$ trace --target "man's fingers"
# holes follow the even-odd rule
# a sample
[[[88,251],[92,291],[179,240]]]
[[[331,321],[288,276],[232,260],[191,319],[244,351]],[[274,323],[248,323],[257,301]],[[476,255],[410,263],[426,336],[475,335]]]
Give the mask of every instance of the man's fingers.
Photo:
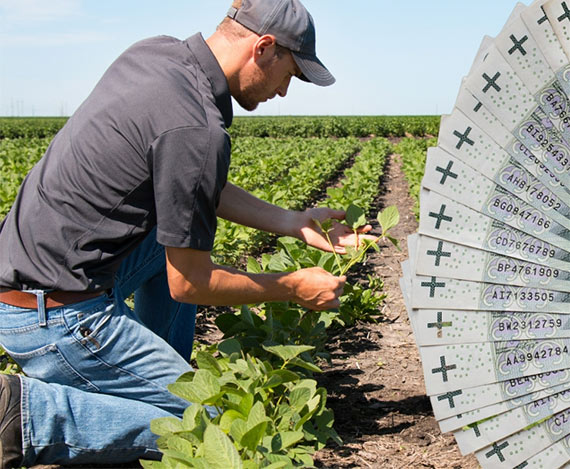
[[[358,228],[357,231],[359,233],[366,233],[372,230],[372,226],[368,224],[368,225],[363,226]]]

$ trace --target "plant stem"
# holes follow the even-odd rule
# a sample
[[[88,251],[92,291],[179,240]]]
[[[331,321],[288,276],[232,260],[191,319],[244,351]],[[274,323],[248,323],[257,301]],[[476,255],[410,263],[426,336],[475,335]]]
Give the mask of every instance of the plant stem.
[[[335,249],[334,245],[331,240],[328,234],[329,233],[325,231],[324,233],[326,238],[328,242],[331,247],[335,260],[337,266],[338,272],[342,272],[342,267],[340,263],[340,258],[338,254]],[[339,275],[343,275],[344,274],[340,273]]]

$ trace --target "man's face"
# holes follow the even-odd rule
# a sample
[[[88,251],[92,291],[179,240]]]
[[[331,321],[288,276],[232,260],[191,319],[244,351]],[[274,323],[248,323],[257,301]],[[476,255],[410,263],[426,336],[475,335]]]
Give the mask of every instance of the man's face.
[[[271,56],[263,57],[251,62],[248,66],[243,68],[240,74],[240,83],[239,90],[234,93],[234,97],[240,106],[249,111],[255,110],[260,102],[264,102],[278,95],[282,97],[286,95],[290,81],[293,76],[300,76],[301,72],[294,60],[290,52],[286,50],[279,56],[275,55],[274,50]],[[267,49],[264,54],[270,54]]]

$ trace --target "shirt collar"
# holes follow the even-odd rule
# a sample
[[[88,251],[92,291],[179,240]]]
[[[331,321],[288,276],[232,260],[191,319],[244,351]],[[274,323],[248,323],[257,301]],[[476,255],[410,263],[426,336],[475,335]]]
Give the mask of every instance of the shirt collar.
[[[231,97],[227,80],[219,63],[204,39],[200,32],[186,39],[187,45],[196,58],[211,84],[216,104],[222,114],[226,127],[230,127],[233,119],[233,111]]]

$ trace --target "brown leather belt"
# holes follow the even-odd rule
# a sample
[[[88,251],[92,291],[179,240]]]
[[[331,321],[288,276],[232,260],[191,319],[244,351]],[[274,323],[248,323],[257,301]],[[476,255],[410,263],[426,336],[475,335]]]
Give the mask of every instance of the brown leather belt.
[[[93,292],[77,292],[55,291],[45,292],[45,308],[51,308],[58,307],[83,301],[102,295],[103,291]],[[37,309],[37,298],[35,294],[16,290],[0,291],[0,302],[13,306],[28,309]]]

